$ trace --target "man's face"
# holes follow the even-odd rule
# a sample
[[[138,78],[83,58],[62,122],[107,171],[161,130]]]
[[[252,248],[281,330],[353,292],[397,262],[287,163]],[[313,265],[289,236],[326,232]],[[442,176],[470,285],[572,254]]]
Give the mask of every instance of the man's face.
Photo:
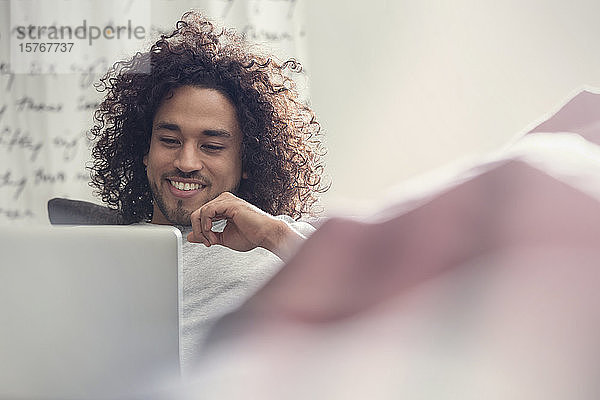
[[[228,99],[217,90],[188,86],[184,86],[172,91],[172,98],[167,95],[159,107],[153,120],[150,148],[143,161],[147,168],[147,175],[154,200],[152,223],[165,224],[190,225],[190,214],[197,209],[223,192],[228,191],[235,193],[244,174],[242,170],[241,151],[242,136],[234,107]]]

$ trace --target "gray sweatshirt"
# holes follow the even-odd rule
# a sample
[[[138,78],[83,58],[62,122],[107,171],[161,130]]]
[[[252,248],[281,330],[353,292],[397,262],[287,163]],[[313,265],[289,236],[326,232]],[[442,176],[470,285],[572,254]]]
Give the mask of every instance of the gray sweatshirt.
[[[183,296],[180,313],[180,330],[182,371],[184,376],[190,373],[197,362],[205,339],[212,325],[221,317],[239,307],[280,269],[283,263],[277,256],[265,249],[259,248],[246,252],[240,252],[218,245],[207,247],[202,244],[188,242],[186,238],[192,227],[177,226],[182,231],[183,241],[182,253],[183,259]],[[287,216],[277,216],[287,222],[306,237],[315,230],[309,223],[297,222]],[[226,221],[218,221],[213,226],[214,231],[223,231]]]

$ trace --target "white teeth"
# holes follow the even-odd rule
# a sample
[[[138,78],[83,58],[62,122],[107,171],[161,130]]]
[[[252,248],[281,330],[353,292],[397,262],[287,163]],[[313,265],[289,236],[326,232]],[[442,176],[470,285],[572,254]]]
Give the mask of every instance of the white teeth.
[[[174,181],[170,181],[171,185],[175,187],[180,190],[184,191],[195,190],[199,189],[201,185],[197,183],[186,183]]]

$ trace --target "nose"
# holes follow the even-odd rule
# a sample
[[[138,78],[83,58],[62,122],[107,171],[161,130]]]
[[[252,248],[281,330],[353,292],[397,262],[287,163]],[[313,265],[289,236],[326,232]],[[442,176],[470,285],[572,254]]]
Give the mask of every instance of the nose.
[[[203,168],[203,164],[200,155],[196,150],[195,146],[185,143],[178,152],[176,157],[174,161],[174,167],[178,169],[183,172],[187,173],[201,170]]]

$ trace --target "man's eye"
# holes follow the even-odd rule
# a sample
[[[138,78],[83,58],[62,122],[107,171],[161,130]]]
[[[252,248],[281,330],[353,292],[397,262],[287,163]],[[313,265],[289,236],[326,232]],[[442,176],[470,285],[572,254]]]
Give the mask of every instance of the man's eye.
[[[205,150],[212,151],[219,151],[221,150],[225,148],[223,146],[207,144],[202,145],[202,146]]]
[[[177,145],[179,144],[179,140],[172,138],[160,138],[160,141],[165,144],[168,145]]]

